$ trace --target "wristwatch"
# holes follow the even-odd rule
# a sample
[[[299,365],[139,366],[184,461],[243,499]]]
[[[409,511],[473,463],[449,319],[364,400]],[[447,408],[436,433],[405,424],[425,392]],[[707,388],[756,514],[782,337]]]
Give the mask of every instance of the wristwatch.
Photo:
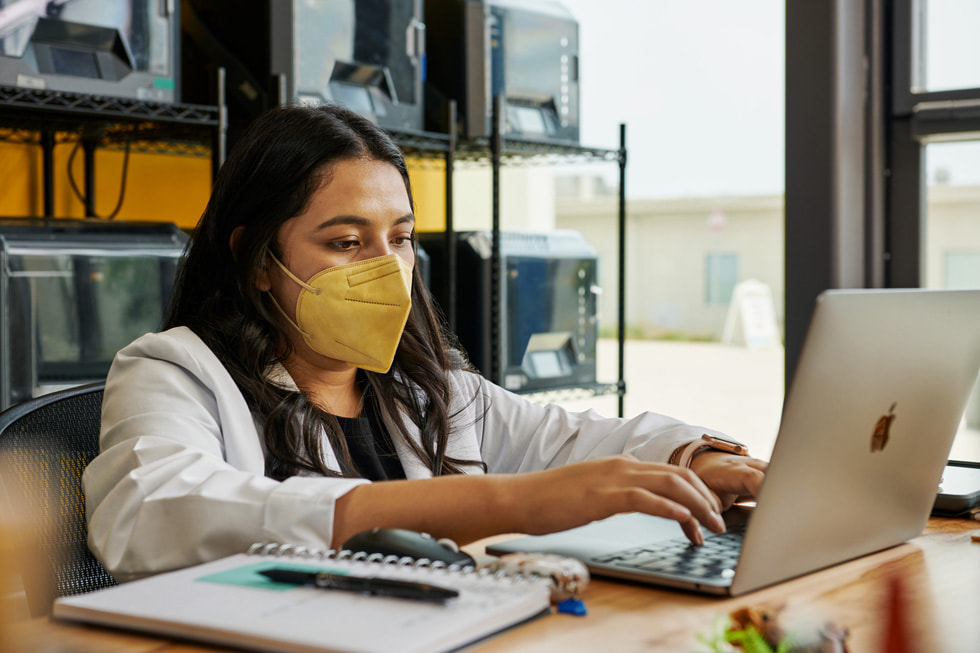
[[[700,438],[675,451],[669,462],[674,463],[676,457],[676,464],[681,467],[690,467],[693,460],[698,454],[711,450],[719,451],[735,455],[748,456],[748,449],[739,442],[722,437],[707,434],[703,434]]]

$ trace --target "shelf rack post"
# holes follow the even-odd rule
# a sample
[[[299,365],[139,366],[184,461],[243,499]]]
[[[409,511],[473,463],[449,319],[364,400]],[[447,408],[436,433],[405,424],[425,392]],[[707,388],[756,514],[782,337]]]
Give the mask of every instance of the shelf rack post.
[[[84,182],[84,190],[83,194],[85,207],[85,217],[96,217],[95,192],[95,155],[98,143],[98,137],[83,131],[81,143],[83,154]]]
[[[453,184],[456,146],[457,148],[457,102],[451,99],[448,103],[448,143],[445,155],[445,222],[444,241],[445,259],[444,272],[446,280],[447,295],[446,318],[451,332],[455,335],[457,320],[457,306],[456,297],[457,279],[456,238],[455,234],[453,200],[454,188]]]
[[[42,169],[43,183],[43,209],[44,217],[49,218],[54,217],[54,162],[53,155],[55,144],[55,136],[53,131],[49,129],[43,129],[40,133],[40,141],[42,149],[42,153],[43,165]]]
[[[225,160],[226,156],[228,121],[228,114],[226,100],[226,71],[224,67],[218,67],[216,72],[217,120],[213,128],[212,141],[212,183],[216,178],[219,170]]]
[[[490,355],[491,364],[490,381],[501,385],[503,381],[503,362],[500,355],[502,350],[501,335],[501,312],[500,308],[501,292],[500,220],[500,176],[502,141],[502,126],[504,97],[499,94],[493,97],[490,148],[491,157],[492,219],[490,296],[491,294]]]
[[[626,148],[626,123],[621,123],[619,127],[620,140],[618,160],[619,172],[618,225],[619,236],[618,243],[618,350],[618,374],[617,378],[618,416],[623,418],[626,388],[625,379],[625,338],[626,322],[625,301],[626,295],[625,291],[626,271],[625,259],[626,249],[626,204],[625,177],[627,153]]]

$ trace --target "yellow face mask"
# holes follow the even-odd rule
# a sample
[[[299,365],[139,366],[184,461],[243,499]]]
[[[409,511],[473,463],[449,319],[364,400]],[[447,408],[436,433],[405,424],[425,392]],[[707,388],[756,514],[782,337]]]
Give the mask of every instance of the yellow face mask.
[[[271,257],[287,276],[302,287],[296,306],[296,323],[291,319],[273,298],[273,302],[289,323],[302,334],[308,346],[321,355],[348,362],[359,368],[382,373],[389,371],[411,307],[412,266],[396,253],[325,269],[304,282],[298,278],[270,253]]]

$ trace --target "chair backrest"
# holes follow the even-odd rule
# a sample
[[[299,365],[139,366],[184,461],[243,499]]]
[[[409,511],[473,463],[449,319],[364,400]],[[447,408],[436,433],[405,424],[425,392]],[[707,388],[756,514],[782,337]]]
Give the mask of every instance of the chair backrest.
[[[100,382],[44,395],[13,406],[0,413],[0,457],[2,461],[0,487],[21,498],[38,518],[37,553],[51,575],[45,580],[24,578],[24,589],[32,615],[45,614],[49,609],[53,597],[80,593],[117,584],[88,549],[84,496],[82,491],[81,476],[86,466],[99,453],[99,436],[104,383]]]

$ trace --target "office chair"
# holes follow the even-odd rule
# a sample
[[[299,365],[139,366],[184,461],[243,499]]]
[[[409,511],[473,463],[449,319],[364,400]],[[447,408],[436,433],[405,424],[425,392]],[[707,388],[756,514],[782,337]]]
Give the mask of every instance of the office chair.
[[[81,593],[117,584],[90,552],[86,544],[87,530],[81,476],[86,466],[98,454],[103,381],[37,397],[11,407],[0,414],[0,490],[23,501],[37,520],[37,554],[44,569],[44,578],[24,571],[24,588],[31,615],[47,614],[54,597]]]

